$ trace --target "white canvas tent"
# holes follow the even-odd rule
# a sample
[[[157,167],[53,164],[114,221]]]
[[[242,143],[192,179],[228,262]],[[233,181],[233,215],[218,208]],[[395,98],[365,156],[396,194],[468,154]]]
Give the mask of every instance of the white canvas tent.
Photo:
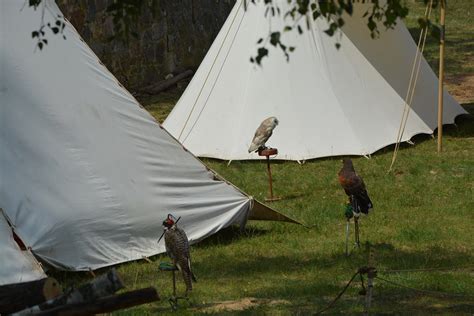
[[[7,220],[4,216],[3,212],[0,208],[0,286],[13,283],[18,283],[42,279],[46,277],[41,267],[28,249],[22,250],[14,239],[13,232]]]
[[[305,19],[300,22],[304,32],[301,36],[296,31],[282,33],[282,43],[296,47],[288,62],[278,48],[270,49],[270,56],[264,59],[260,68],[248,60],[256,54],[258,38],[267,36],[270,25],[272,30],[283,30],[285,25],[291,25],[294,21],[280,17],[271,18],[271,13],[264,17],[265,7],[262,0],[244,10],[243,0],[238,0],[228,18],[183,95],[164,123],[164,127],[195,155],[230,160],[261,158],[256,154],[247,152],[255,130],[263,119],[275,115],[280,122],[268,144],[280,150],[276,159],[299,160],[338,155],[368,155],[396,141],[404,107],[404,102],[416,49],[416,45],[401,20],[394,29],[385,32],[382,25],[380,39],[372,40],[365,22],[362,17],[368,4],[355,3],[353,17],[347,16],[342,36],[330,37],[323,32],[328,28],[327,22],[321,19],[311,22],[311,29],[307,31]],[[403,142],[420,133],[431,134],[436,127],[437,78],[423,58],[410,114],[403,138]],[[446,91],[444,97],[444,124],[453,123],[456,116],[465,112]],[[276,1],[283,15],[287,10],[288,4],[286,0]],[[336,40],[340,41],[341,47],[338,51],[335,47]]]
[[[165,251],[163,241],[156,243],[162,232],[161,224],[168,213],[181,217],[180,224],[186,231],[191,242],[196,242],[233,223],[243,224],[248,219],[289,219],[262,205],[217,176],[186,150],[156,122],[118,82],[114,76],[106,69],[69,23],[64,28],[65,41],[60,34],[54,35],[45,27],[48,44],[41,50],[35,49],[36,40],[31,37],[32,31],[37,30],[41,21],[42,7],[35,11],[21,0],[1,0],[0,6],[0,205],[14,226],[17,234],[36,256],[54,267],[71,270],[89,270],[150,256]],[[43,21],[54,25],[55,19],[61,12],[52,0],[42,0],[47,6]],[[1,263],[0,270],[7,268]]]

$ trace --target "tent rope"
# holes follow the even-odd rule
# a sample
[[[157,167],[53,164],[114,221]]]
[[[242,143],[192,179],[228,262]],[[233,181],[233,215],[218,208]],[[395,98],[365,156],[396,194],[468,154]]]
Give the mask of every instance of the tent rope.
[[[245,13],[244,13],[237,27],[237,29],[227,52],[224,58],[218,71],[217,75],[205,100],[203,105],[196,118],[196,119],[190,128],[186,135],[182,140],[183,144],[186,141],[189,136],[196,125],[202,114],[204,110],[207,105],[209,100],[221,74],[224,67],[227,61],[229,55],[231,51],[238,33],[242,24],[243,20],[245,16]]]
[[[417,46],[417,48],[412,68],[408,87],[406,96],[404,101],[404,108],[400,125],[397,136],[397,139],[390,167],[389,168],[389,172],[391,172],[397,157],[397,153],[398,153],[405,129],[407,124],[410,111],[420,70],[423,53],[425,46],[428,30],[428,26],[426,25],[421,31]],[[433,0],[430,0],[425,10],[425,19],[429,19],[431,15],[432,8],[433,4]],[[421,43],[421,49],[419,48]]]
[[[432,295],[436,296],[457,297],[464,297],[469,298],[474,297],[474,296],[460,293],[453,293],[441,291],[427,290],[415,288],[398,283],[388,279],[383,278],[379,276],[376,276],[376,280],[377,279],[397,287],[403,288],[411,290],[415,292]]]
[[[245,2],[245,0],[240,2],[240,4],[238,9],[237,9],[230,26],[226,33],[217,53],[216,54],[212,64],[208,72],[204,81],[204,83],[201,87],[197,97],[194,102],[194,103],[192,107],[182,128],[178,137],[178,140],[181,141],[181,137],[189,121],[192,114],[193,113],[198,101],[200,98],[212,71],[213,70],[217,60],[230,32],[233,28],[233,26],[235,22],[243,2]],[[237,31],[234,36],[234,40],[237,33]],[[243,21],[243,16],[242,19]],[[240,24],[239,27],[240,29]],[[229,50],[230,52],[230,47]],[[225,64],[225,59],[224,62]],[[217,82],[217,77],[216,80]]]

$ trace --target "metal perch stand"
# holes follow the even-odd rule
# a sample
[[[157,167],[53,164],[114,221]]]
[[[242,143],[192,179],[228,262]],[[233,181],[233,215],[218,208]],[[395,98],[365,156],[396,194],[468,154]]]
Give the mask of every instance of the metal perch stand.
[[[178,268],[174,265],[170,263],[165,262],[161,262],[163,263],[160,263],[159,268],[161,271],[171,271],[172,273],[173,289],[173,295],[168,300],[172,308],[175,312],[178,308],[178,300],[183,299],[188,301],[188,297],[184,296],[177,296],[176,291],[176,271],[178,271]]]

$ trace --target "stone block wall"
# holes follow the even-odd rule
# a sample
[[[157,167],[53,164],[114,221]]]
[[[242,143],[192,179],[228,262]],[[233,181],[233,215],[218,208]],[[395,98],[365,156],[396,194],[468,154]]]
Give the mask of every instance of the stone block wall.
[[[153,6],[144,5],[136,26],[137,38],[131,36],[127,42],[117,39],[109,40],[114,35],[112,17],[105,15],[105,10],[112,0],[59,0],[58,4],[69,21],[73,24],[84,39],[104,63],[124,85],[132,91],[137,88],[149,85],[164,79],[167,74],[181,72],[187,69],[196,70],[231,10],[235,0],[150,0],[155,2]]]

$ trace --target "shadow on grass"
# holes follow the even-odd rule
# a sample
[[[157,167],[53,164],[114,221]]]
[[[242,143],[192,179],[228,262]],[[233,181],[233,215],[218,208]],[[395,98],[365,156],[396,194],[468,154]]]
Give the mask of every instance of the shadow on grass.
[[[223,229],[207,238],[194,245],[195,248],[212,246],[219,245],[227,245],[242,239],[247,239],[265,235],[269,231],[250,226],[246,226],[244,231],[241,231],[239,226],[233,225]]]
[[[274,201],[276,202],[285,201],[298,199],[306,197],[310,195],[309,193],[304,193],[299,192],[295,193],[291,193],[282,195],[281,194],[277,196],[281,199],[279,200]],[[270,206],[272,205],[270,204],[269,204]]]
[[[468,56],[474,49],[474,41],[468,39],[473,37],[467,32],[454,35],[452,34],[447,36],[446,41],[446,47],[454,49],[451,54],[445,54],[445,71],[451,73],[463,73],[467,72],[464,70],[467,66]],[[426,59],[436,74],[438,75],[439,61],[439,40],[431,34],[428,34],[426,41],[426,47],[424,53]],[[411,27],[408,29],[413,39],[418,42],[421,31],[420,27]]]
[[[291,256],[259,257],[234,258],[232,264],[216,272],[224,278],[239,275],[256,276],[251,278],[257,280],[268,277],[281,276],[281,282],[266,283],[256,292],[247,294],[253,296],[263,298],[273,297],[290,301],[294,312],[310,311],[314,312],[315,306],[320,308],[331,301],[344,286],[358,268],[366,264],[367,253],[362,249],[358,255],[348,258],[341,252],[330,256],[320,257],[315,255],[309,259]],[[403,312],[415,311],[433,313],[454,313],[472,311],[473,303],[472,298],[466,297],[448,297],[426,294],[421,295],[413,290],[398,287],[376,280],[376,291],[374,295],[374,309],[386,313],[390,311]],[[472,264],[474,257],[465,253],[454,250],[446,250],[435,246],[423,251],[415,251],[411,252],[397,249],[390,243],[381,243],[372,245],[372,250],[375,254],[376,266],[380,266],[380,271],[387,269],[408,269],[458,267]],[[338,308],[353,310],[355,304],[363,304],[363,300],[357,293],[361,287],[358,277],[351,286],[351,290],[346,293]],[[452,293],[452,290],[443,287],[442,277],[436,277],[442,282],[437,282],[435,288],[430,288],[430,281],[419,281],[414,287],[419,289],[441,291]],[[221,269],[211,264],[201,263],[200,270],[203,275]],[[307,276],[304,278],[298,277],[300,270]],[[456,294],[472,295],[461,291]],[[298,302],[302,303],[310,306],[302,307]],[[382,271],[379,275],[385,277]],[[314,278],[309,275],[314,273]]]
[[[443,125],[443,132],[444,136],[448,136],[456,138],[467,138],[474,137],[474,103],[467,104],[463,104],[464,109],[470,114],[461,115],[456,118],[455,124],[451,124]],[[432,135],[426,134],[418,134],[412,137],[411,140],[415,145],[423,143],[427,141],[431,141],[437,134],[437,128]],[[396,145],[392,144],[381,149],[371,155],[374,156],[380,154],[390,153],[394,151],[395,146]],[[414,146],[406,142],[401,142],[399,149],[401,151],[410,149]]]
[[[452,124],[443,126],[443,131],[445,135],[458,138],[466,138],[474,136],[474,103],[463,104],[464,109],[470,114],[461,115],[456,118],[455,124]],[[435,129],[435,134],[437,131]]]

